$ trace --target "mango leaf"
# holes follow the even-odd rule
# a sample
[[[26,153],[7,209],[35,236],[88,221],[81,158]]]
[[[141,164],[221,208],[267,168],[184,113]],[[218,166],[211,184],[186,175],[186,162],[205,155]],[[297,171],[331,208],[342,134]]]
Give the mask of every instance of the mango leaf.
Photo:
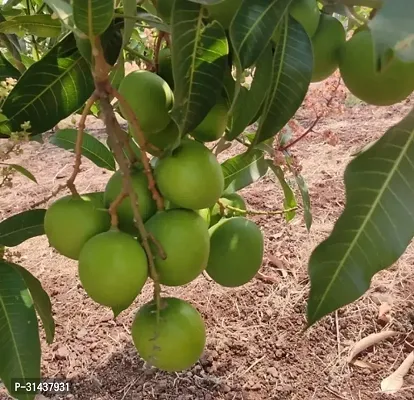
[[[109,26],[112,21],[114,12],[114,0],[72,0],[73,13],[73,17],[76,27],[90,38],[102,34]]]
[[[256,181],[266,174],[268,170],[268,165],[265,159],[263,152],[259,150],[254,150],[236,156],[227,160],[222,164],[222,168],[225,179],[225,189],[224,193],[229,194],[237,191],[247,186]]]
[[[3,7],[2,5],[2,9],[7,10],[8,10],[21,3],[24,0],[7,0],[6,2],[5,0]]]
[[[295,179],[301,194],[303,204],[305,224],[308,231],[310,231],[313,222],[313,218],[311,210],[311,203],[308,186],[307,186],[306,182],[301,174],[295,174]]]
[[[33,237],[39,236],[44,234],[44,218],[46,211],[45,209],[36,209],[32,210],[29,210],[12,216],[7,219],[0,222],[0,244],[9,247],[14,247]]]
[[[308,187],[305,180],[302,175],[295,170],[292,159],[291,154],[287,150],[283,152],[285,157],[286,163],[289,170],[294,177],[302,198],[303,207],[305,224],[308,231],[310,231],[313,221],[311,206],[311,202]]]
[[[50,344],[53,342],[55,331],[55,324],[54,319],[52,313],[52,307],[50,299],[48,295],[43,288],[39,280],[34,276],[26,269],[19,265],[13,264],[14,268],[20,273],[24,280],[33,300],[35,308],[38,314],[42,321],[46,336],[47,343]]]
[[[86,132],[84,131],[82,147],[82,155],[87,158],[99,167],[114,171],[115,171],[115,160],[110,150],[100,141]],[[74,151],[76,145],[77,133],[77,129],[64,129],[60,130],[50,138],[50,143],[64,149]]]
[[[117,17],[110,25],[106,30],[100,37],[104,55],[106,61],[109,65],[113,66],[117,61],[119,57],[122,47],[122,39],[123,41],[121,30],[123,26],[123,20]],[[86,39],[76,35],[77,46],[80,52],[87,62],[91,65],[92,57],[92,48],[90,40],[86,38]]]
[[[37,183],[37,181],[33,174],[25,168],[17,164],[12,164],[4,163],[0,162],[1,165],[8,166],[6,167],[12,168],[21,174],[25,176],[34,182]]]
[[[54,14],[71,30],[76,31],[74,28],[73,15],[73,10],[71,4],[65,0],[44,0],[44,4],[45,3],[52,9]]]
[[[234,97],[235,89],[235,81],[232,75],[231,66],[226,66],[223,79],[223,87],[221,92],[223,96],[227,101],[230,106],[232,102]],[[231,115],[228,116],[231,117]]]
[[[282,20],[288,8],[293,0],[244,0],[236,13],[229,28],[231,42],[233,46],[235,55],[242,70],[248,68],[254,64],[270,41],[273,34]]]
[[[176,83],[174,92],[175,96],[174,106],[171,114],[178,126],[182,135],[187,133],[199,125],[216,102],[222,88],[225,68],[229,49],[225,33],[220,24],[216,21],[204,27],[202,20],[203,13],[201,5],[185,0],[176,0],[173,7],[172,20],[172,56],[173,76]]]
[[[188,0],[196,3],[206,5],[211,5],[216,4],[224,1],[222,0]]]
[[[121,52],[117,63],[110,73],[110,81],[112,86],[116,88],[119,88],[119,86],[122,80],[125,76],[125,62],[123,54],[123,52]]]
[[[0,373],[0,377],[9,392],[16,398],[20,400],[34,400],[35,394],[31,394],[23,393],[15,394],[13,390],[12,379],[20,379],[24,382],[29,379],[33,379],[40,378],[40,363],[41,351],[37,319],[32,297],[21,274],[13,265],[8,263],[0,259]]]
[[[4,81],[6,78],[10,78],[19,79],[21,74],[19,70],[12,65],[0,51],[0,81]]]
[[[389,1],[385,1],[382,7],[378,10],[373,19],[369,21],[368,25],[372,33],[374,40],[376,50],[379,57],[383,56],[387,49],[393,49],[398,57],[405,62],[414,62],[414,8],[411,0],[401,0],[397,2]]]
[[[136,22],[133,18],[137,16],[137,1],[135,0],[123,0],[123,10],[125,15],[131,18],[125,18],[124,26],[123,41],[123,47],[127,45],[128,45],[129,42],[133,31],[135,26],[135,22]]]
[[[9,20],[0,23],[0,32],[10,34],[15,34],[23,37],[26,34],[34,35],[40,37],[58,37],[61,33],[62,29],[60,21],[56,19],[52,19],[51,15],[44,14],[39,15],[32,15],[18,16]]]
[[[272,70],[272,49],[270,44],[257,62],[253,80],[251,84],[250,90],[246,89],[240,92],[235,104],[233,116],[233,122],[231,130],[225,136],[227,140],[232,140],[239,136],[255,117],[264,101],[269,89],[269,76],[271,76]]]
[[[0,41],[1,45],[7,49],[11,56],[12,60],[10,60],[17,68],[21,73],[26,69],[22,63],[22,57],[20,53],[22,50],[18,38],[15,34],[8,34],[0,33]],[[6,19],[2,13],[0,13],[0,22],[6,21]]]
[[[4,102],[2,109],[8,120],[0,124],[0,137],[8,137],[12,131],[20,131],[23,123],[30,120],[31,126],[30,131],[32,135],[44,132],[52,128],[60,121],[75,112],[87,100],[94,90],[93,78],[88,64],[78,51],[73,34],[70,34],[55,46],[39,61],[33,64],[19,80]]]
[[[294,193],[291,188],[287,182],[283,171],[281,167],[274,164],[272,160],[267,160],[268,165],[278,179],[284,193],[284,208],[285,210],[297,207],[296,199]],[[296,216],[296,211],[292,210],[283,214],[287,221],[291,220]]]
[[[254,145],[276,135],[295,114],[302,103],[308,90],[311,79],[313,64],[313,53],[311,41],[303,27],[290,16],[286,16],[281,31],[281,36],[276,46],[273,61],[273,69],[270,87],[262,115],[259,120],[259,127],[256,135]]]
[[[2,13],[6,18],[7,19],[13,18],[13,17],[25,15],[24,10],[25,9],[13,9],[13,8],[5,10],[6,9],[2,8]]]
[[[337,221],[330,236],[313,251],[309,261],[309,271],[311,283],[310,297],[308,303],[308,320],[309,326],[329,313],[359,298],[369,288],[372,277],[379,271],[392,265],[404,252],[414,235],[414,109],[407,117],[391,128],[370,148],[351,161],[345,172],[346,204],[343,212]]]
[[[163,22],[162,19],[155,15],[149,12],[145,9],[142,7],[138,7],[137,10],[136,19],[147,24],[151,27],[155,28],[164,32],[170,33],[171,31],[170,26]]]

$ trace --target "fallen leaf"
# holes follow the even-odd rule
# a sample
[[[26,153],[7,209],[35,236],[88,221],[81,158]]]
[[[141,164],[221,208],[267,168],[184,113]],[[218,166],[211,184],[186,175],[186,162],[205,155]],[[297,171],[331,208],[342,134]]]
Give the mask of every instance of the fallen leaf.
[[[354,358],[360,353],[370,347],[380,342],[393,336],[397,335],[397,332],[393,331],[382,331],[382,332],[371,334],[357,342],[352,348],[348,357],[347,360],[348,363],[351,363]]]
[[[381,384],[381,388],[382,392],[385,392],[389,394],[394,394],[399,391],[402,387],[404,383],[404,378],[413,364],[414,362],[414,352],[411,352],[396,370],[389,376],[382,380]]]

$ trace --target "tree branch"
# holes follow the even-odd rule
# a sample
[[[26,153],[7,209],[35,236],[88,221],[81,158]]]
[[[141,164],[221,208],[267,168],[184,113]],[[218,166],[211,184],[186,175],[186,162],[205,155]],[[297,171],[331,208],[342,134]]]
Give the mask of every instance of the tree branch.
[[[315,119],[307,130],[297,138],[283,146],[279,146],[279,151],[285,151],[306,137],[309,133],[313,132],[313,131],[315,127],[320,121],[323,117],[323,113],[322,113],[318,115],[317,115]],[[332,91],[331,95],[326,101],[326,108],[328,108],[331,104],[335,97],[336,92],[340,86],[341,82],[341,77],[339,77]]]
[[[158,191],[156,187],[154,178],[152,172],[151,166],[146,152],[146,144],[145,136],[133,111],[124,97],[114,88],[110,87],[109,90],[112,95],[117,98],[126,115],[125,115],[130,123],[132,128],[132,131],[141,149],[141,158],[145,173],[147,177],[148,181],[148,186],[153,198],[156,202],[158,210],[164,210],[164,203],[163,199]]]
[[[118,228],[119,220],[117,212],[117,210],[119,206],[122,202],[128,195],[127,191],[125,189],[127,188],[123,188],[123,189],[115,199],[110,205],[108,211],[111,217],[111,226],[114,228]]]
[[[51,194],[39,201],[31,205],[31,207],[32,209],[44,204],[54,197],[67,187],[66,183],[62,185],[59,185]]]
[[[162,42],[164,38],[165,34],[165,32],[161,31],[159,31],[159,34],[155,43],[154,56],[155,71],[158,72],[159,66],[159,54]]]
[[[282,215],[289,212],[294,211],[298,209],[298,207],[294,207],[283,210],[271,210],[267,211],[263,210],[245,210],[241,209],[228,205],[224,205],[225,208],[243,215]]]
[[[80,170],[82,155],[82,145],[86,119],[89,112],[92,106],[98,98],[98,94],[94,93],[88,100],[85,106],[79,122],[78,129],[77,138],[75,148],[75,161],[72,174],[68,180],[67,179],[66,185],[71,192],[73,196],[79,196],[79,195],[74,184],[76,178]]]
[[[149,272],[151,277],[154,282],[154,297],[157,307],[157,312],[158,314],[161,307],[161,289],[157,272],[155,267],[154,258],[149,241],[150,237],[146,229],[140,213],[139,199],[133,187],[130,174],[130,170],[121,147],[121,139],[119,136],[119,130],[121,129],[115,116],[112,106],[107,98],[101,97],[100,102],[108,135],[112,143],[114,153],[122,174],[124,189],[129,197],[131,202],[131,205],[134,216],[134,222],[139,232],[143,247],[147,255],[149,266]]]

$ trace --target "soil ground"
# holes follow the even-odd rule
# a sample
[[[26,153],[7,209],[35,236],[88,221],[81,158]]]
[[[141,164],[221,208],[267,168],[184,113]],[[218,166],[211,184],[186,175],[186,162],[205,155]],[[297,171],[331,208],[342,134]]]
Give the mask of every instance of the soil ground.
[[[110,311],[94,303],[87,297],[78,280],[76,262],[64,258],[49,247],[45,237],[33,238],[15,249],[15,259],[38,277],[51,297],[57,326],[54,344],[47,345],[42,331],[43,360],[41,365],[45,377],[63,377],[72,383],[71,395],[51,397],[55,399],[106,400],[172,399],[177,400],[267,400],[333,400],[338,399],[379,400],[389,397],[381,393],[380,382],[394,370],[414,347],[414,284],[413,275],[414,247],[410,247],[396,265],[376,276],[368,293],[357,302],[324,319],[305,332],[305,315],[308,292],[307,262],[312,249],[327,236],[344,206],[343,172],[353,153],[378,137],[407,113],[413,101],[387,108],[370,107],[348,96],[342,113],[328,116],[315,128],[316,132],[297,144],[293,150],[303,166],[302,173],[309,186],[313,210],[313,226],[308,234],[301,212],[290,224],[274,216],[253,217],[265,234],[266,251],[261,272],[269,279],[256,279],[241,288],[225,289],[201,277],[185,287],[164,291],[192,302],[205,317],[208,333],[205,355],[191,370],[175,374],[162,373],[144,364],[132,346],[130,334],[131,321],[137,308],[151,297],[152,288],[149,284],[130,309],[123,312],[115,322]],[[72,169],[73,155],[46,143],[28,143],[18,161],[38,178],[38,186],[24,178],[16,177],[13,189],[2,189],[0,201],[0,220],[27,209],[67,179]],[[269,174],[242,192],[250,208],[258,210],[282,209],[283,196],[273,176]],[[385,303],[391,306],[389,328],[399,331],[398,335],[367,350],[358,358],[366,363],[351,367],[346,361],[350,347],[364,336],[384,329],[384,324],[378,318],[379,308]],[[80,192],[103,191],[110,174],[85,160],[77,184]],[[394,399],[412,399],[414,395],[414,374],[407,374],[403,388]],[[296,120],[304,129],[311,124],[313,117],[311,110],[302,108]],[[90,120],[89,131],[102,138],[104,133],[99,124]],[[9,398],[0,388],[0,399]],[[235,153],[237,148],[225,153],[225,157]]]

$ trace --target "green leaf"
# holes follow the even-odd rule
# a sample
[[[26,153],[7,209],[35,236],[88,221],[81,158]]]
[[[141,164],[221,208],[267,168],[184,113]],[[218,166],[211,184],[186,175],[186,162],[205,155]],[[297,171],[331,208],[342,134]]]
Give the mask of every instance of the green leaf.
[[[381,58],[388,49],[393,49],[398,57],[404,61],[409,62],[414,62],[414,9],[412,0],[401,0],[397,2],[389,1],[385,1],[382,7],[378,10],[373,19],[369,21],[368,25],[372,32],[377,53]]]
[[[414,236],[414,110],[399,123],[388,130],[373,146],[351,161],[345,172],[346,204],[343,212],[337,221],[330,236],[315,249],[310,258],[309,265],[311,288],[308,306],[308,321],[310,325],[329,313],[359,298],[369,288],[371,280],[375,273],[392,265],[403,253]]]
[[[225,68],[229,49],[225,32],[219,23],[215,22],[204,27],[202,20],[203,14],[201,5],[185,0],[176,0],[173,7],[172,20],[172,56],[173,74],[175,85],[175,96],[174,105],[171,115],[176,122],[182,135],[189,132],[199,125],[216,102],[222,88]]]
[[[50,15],[43,14],[39,15],[32,15],[18,16],[12,19],[0,23],[0,32],[10,34],[16,34],[23,37],[26,34],[34,35],[40,37],[57,37],[61,34],[62,28],[60,21],[56,19],[52,19]]]
[[[2,8],[2,14],[7,18],[5,19],[13,18],[13,17],[25,15],[24,10],[25,9],[10,9],[4,10],[6,9]]]
[[[24,0],[8,0],[4,2],[5,4],[1,7],[5,10],[8,10],[21,3]]]
[[[103,33],[108,28],[112,21],[114,12],[114,0],[72,0],[73,12],[73,18],[77,28],[89,37],[97,36]]]
[[[33,135],[44,132],[54,127],[59,122],[80,108],[93,92],[94,88],[93,78],[88,64],[78,51],[73,34],[72,33],[51,49],[42,59],[31,66],[20,79],[8,96],[2,108],[2,112],[10,119],[0,125],[0,137],[6,137],[13,131],[20,131],[23,123],[27,121],[31,123],[31,134]]]
[[[0,44],[7,49],[10,56],[9,62],[12,62],[15,67],[19,69],[20,73],[25,71],[25,67],[22,62],[22,58],[23,54],[20,54],[22,50],[20,44],[16,35],[12,34],[6,34],[0,33]],[[5,19],[0,12],[0,21],[5,21]],[[7,54],[5,52],[5,57]]]
[[[53,341],[55,333],[55,324],[52,312],[52,307],[50,299],[48,295],[41,285],[40,281],[27,270],[21,266],[14,264],[14,266],[20,273],[24,280],[33,300],[35,308],[40,318],[41,318],[46,335],[47,344],[51,344]]]
[[[9,247],[14,247],[33,237],[39,236],[44,234],[44,216],[47,210],[43,209],[36,209],[32,210],[29,210],[12,216],[7,219],[0,222],[0,244]]]
[[[264,109],[262,115],[259,120],[259,127],[255,139],[255,144],[262,142],[267,139],[276,135],[295,114],[302,103],[308,90],[312,75],[313,61],[313,53],[311,41],[303,27],[291,17],[286,16],[280,38],[275,50],[273,62],[273,71],[268,96],[264,104]]]
[[[304,214],[305,224],[308,231],[310,231],[310,230],[313,220],[311,209],[311,204],[308,186],[307,185],[302,175],[300,174],[296,174],[295,179],[302,197],[303,204],[304,210]]]
[[[289,170],[294,177],[302,198],[303,207],[304,211],[304,218],[306,227],[309,232],[312,225],[313,219],[311,207],[311,203],[308,186],[307,186],[306,182],[303,177],[295,168],[293,164],[292,158],[288,150],[283,152],[285,157],[286,163]],[[281,141],[279,145],[283,145]],[[287,136],[286,140],[289,140]]]
[[[225,179],[225,194],[236,192],[256,181],[266,174],[268,170],[268,165],[261,150],[254,150],[236,156],[227,160],[222,164],[222,168]]]
[[[232,75],[231,66],[227,65],[225,69],[223,80],[223,83],[222,94],[227,101],[230,106],[232,102],[234,97],[235,89],[235,81]]]
[[[125,76],[125,62],[123,54],[123,52],[120,53],[119,59],[115,67],[111,70],[110,75],[110,79],[111,85],[117,89],[118,89],[120,84],[122,80]]]
[[[246,89],[241,91],[239,97],[238,95],[234,109],[232,127],[229,133],[225,135],[227,140],[232,140],[239,136],[255,117],[259,111],[265,99],[269,89],[269,76],[271,76],[272,70],[272,50],[271,45],[269,45],[257,62],[254,76],[250,90]]]
[[[99,167],[114,171],[115,171],[115,160],[110,150],[100,141],[86,132],[84,131],[82,147],[82,155],[87,158]],[[75,129],[64,129],[60,130],[50,138],[50,143],[64,149],[74,151],[76,146],[77,130]]]
[[[235,55],[239,62],[241,69],[243,70],[253,65],[260,56],[266,46],[270,43],[272,36],[293,0],[244,0],[236,13],[229,28],[231,42],[233,46]]]
[[[73,12],[72,5],[68,2],[65,0],[44,0],[45,3],[52,9],[54,13],[68,28],[73,29],[74,25],[73,20]]]
[[[115,65],[120,55],[122,47],[122,35],[121,31],[123,24],[122,19],[116,19],[110,25],[104,33],[100,37],[104,55],[106,62],[111,66]],[[90,40],[80,37],[76,35],[77,46],[80,52],[87,62],[91,64],[93,58],[92,55],[92,48]]]
[[[274,164],[272,160],[267,160],[268,165],[278,179],[284,193],[284,210],[289,209],[297,207],[296,199],[294,193],[291,188],[287,182],[283,171],[281,167]],[[296,211],[292,210],[284,214],[287,221],[292,220],[296,215]]]
[[[170,28],[167,24],[162,21],[162,19],[157,16],[152,14],[143,8],[138,6],[137,11],[137,20],[143,22],[147,24],[151,27],[155,28],[164,32],[170,33]]]
[[[37,319],[36,314],[31,295],[21,274],[13,265],[0,259],[0,377],[9,392],[13,393],[12,380],[14,378],[22,379],[24,382],[28,379],[40,378],[40,363],[41,351]],[[20,400],[33,400],[36,394],[29,394],[21,393],[12,395]]]
[[[123,47],[125,47],[129,42],[133,31],[135,26],[136,21],[134,19],[130,18],[125,18],[124,24],[123,43]],[[123,8],[124,14],[128,16],[129,17],[136,17],[137,15],[137,1],[135,0],[123,0]]]
[[[20,71],[11,64],[1,52],[0,53],[0,81],[4,81],[6,78],[10,78],[19,79],[21,75]]]
[[[106,61],[109,65],[113,66],[117,61],[119,57],[122,47],[122,35],[121,31],[123,24],[122,19],[115,19],[110,25],[104,33],[100,37],[104,55]],[[80,37],[76,35],[77,46],[80,52],[87,62],[91,64],[93,58],[92,55],[92,48],[90,40]]]
[[[12,164],[4,163],[0,162],[0,164],[12,168],[18,172],[25,176],[34,182],[37,183],[37,181],[33,174],[25,168],[17,164]]]

